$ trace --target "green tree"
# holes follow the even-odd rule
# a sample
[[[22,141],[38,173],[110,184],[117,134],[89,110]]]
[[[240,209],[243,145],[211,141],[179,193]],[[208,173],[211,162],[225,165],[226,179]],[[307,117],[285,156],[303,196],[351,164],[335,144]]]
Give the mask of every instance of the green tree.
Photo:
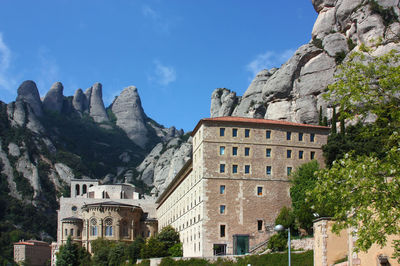
[[[175,245],[176,244],[180,243],[180,239],[179,234],[172,226],[166,226],[161,230],[157,236],[157,239],[163,243],[164,243],[166,249],[168,249]]]
[[[314,198],[318,199],[318,204],[332,208],[335,222],[333,229],[337,232],[342,229],[352,227],[356,229],[358,237],[356,241],[357,248],[365,251],[369,249],[374,242],[380,245],[386,245],[387,235],[400,235],[400,226],[397,219],[400,215],[400,189],[400,139],[398,131],[400,126],[400,54],[392,52],[377,58],[367,54],[355,53],[350,56],[350,60],[341,66],[337,81],[328,87],[327,97],[336,105],[341,107],[340,118],[362,120],[371,115],[375,116],[376,120],[364,134],[368,137],[372,135],[381,139],[380,154],[374,153],[357,155],[353,152],[349,152],[341,159],[335,161],[330,169],[323,169],[318,174],[318,182],[313,192]]]
[[[175,257],[182,257],[183,255],[182,243],[177,243],[175,244],[171,247],[168,249],[168,254],[169,252],[170,256]]]
[[[293,172],[291,176],[291,181],[292,185],[290,189],[290,194],[292,202],[292,207],[294,216],[300,228],[305,229],[311,235],[313,228],[313,221],[315,218],[313,214],[317,213],[322,216],[330,215],[328,210],[324,209],[320,210],[315,209],[315,200],[309,195],[315,187],[317,182],[317,178],[316,174],[319,169],[319,165],[317,161],[314,160],[310,162],[302,165]]]
[[[128,256],[130,260],[132,263],[136,263],[137,259],[140,258],[140,252],[143,247],[144,247],[145,243],[144,239],[143,238],[139,236],[128,246]]]
[[[66,244],[65,244],[60,247],[59,251],[56,256],[57,256],[56,265],[59,266],[76,266],[80,265],[79,258],[79,252],[77,244],[72,243],[71,238],[72,237],[68,237]]]
[[[168,254],[167,250],[165,247],[164,243],[159,240],[155,237],[151,237],[147,240],[146,245],[143,246],[143,247],[140,254],[142,259],[143,258],[163,257],[168,256]]]

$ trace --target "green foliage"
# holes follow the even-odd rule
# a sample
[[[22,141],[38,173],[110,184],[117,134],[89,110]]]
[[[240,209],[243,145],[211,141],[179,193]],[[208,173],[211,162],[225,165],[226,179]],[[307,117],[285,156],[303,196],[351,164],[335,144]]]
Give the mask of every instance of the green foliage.
[[[322,106],[320,106],[319,111],[319,118],[318,125],[322,126],[323,121],[323,117]]]
[[[335,55],[335,60],[336,64],[341,64],[345,58],[346,57],[346,53],[343,51],[339,51],[341,52],[337,52]]]
[[[350,37],[348,40],[347,38],[347,44],[350,52],[351,51],[356,47],[356,45]]]
[[[337,125],[336,127],[337,119],[336,109],[334,106],[333,111],[331,122],[331,134],[336,134],[337,132]]]
[[[316,37],[314,38],[313,38],[312,42],[314,46],[320,49],[323,49],[323,45],[322,42],[323,44],[322,40]]]
[[[340,118],[362,118],[370,114],[377,116],[375,123],[361,128],[362,132],[361,138],[369,138],[376,141],[374,148],[364,153],[360,153],[360,149],[356,148],[333,163],[330,169],[323,169],[318,174],[318,182],[313,192],[313,197],[317,200],[317,204],[326,206],[333,211],[333,218],[335,222],[333,230],[337,232],[342,229],[352,227],[356,229],[357,233],[356,248],[365,251],[375,243],[381,246],[386,244],[388,235],[400,235],[400,226],[397,219],[400,215],[399,201],[400,195],[400,138],[398,130],[400,126],[400,55],[393,51],[385,55],[378,57],[368,56],[358,53],[352,55],[349,62],[342,65],[341,72],[337,78],[337,82],[329,86],[329,91],[327,95],[335,104],[341,107]],[[349,134],[350,129],[347,128],[345,136]],[[394,254],[400,260],[399,253]]]
[[[106,240],[102,238],[99,238],[91,242],[93,254],[92,260],[94,265],[105,265],[103,266],[115,265],[117,266],[122,264],[129,259],[128,248],[126,243],[114,241]]]
[[[298,224],[300,228],[305,229],[310,235],[313,229],[313,221],[315,218],[313,213],[317,213],[321,216],[330,216],[329,210],[325,209],[315,209],[315,199],[311,198],[310,194],[316,185],[317,181],[316,173],[319,169],[319,165],[317,161],[314,160],[310,162],[302,165],[293,172],[291,176],[291,181],[292,185],[290,189],[290,194],[292,202],[293,213]]]
[[[164,243],[166,249],[168,249],[174,246],[175,245],[180,243],[179,233],[171,226],[169,225],[170,226],[163,227],[162,230],[158,233],[157,238],[160,242]]]
[[[278,232],[278,233],[272,236],[271,237],[268,242],[267,247],[267,248],[272,250],[273,251],[283,251],[287,249],[288,248],[287,243],[288,241],[286,232]]]
[[[90,263],[90,255],[86,250],[85,248],[80,247],[76,244],[72,242],[71,237],[68,237],[67,242],[63,245],[61,245],[61,246],[58,253],[56,254],[57,258],[56,263],[57,266],[76,266],[83,265],[81,266],[89,265]]]
[[[175,257],[181,257],[183,256],[183,252],[182,243],[177,243],[175,244],[171,247],[168,249],[168,254],[169,252],[170,256]]]
[[[163,242],[159,241],[158,239],[154,237],[150,237],[147,241],[145,246],[142,249],[140,254],[141,256],[141,258],[145,258],[162,257],[168,256],[168,253]]]
[[[398,17],[395,12],[393,8],[394,7],[388,8],[384,8],[381,6],[379,4],[376,0],[369,0],[369,4],[371,8],[372,13],[374,14],[378,14],[383,18],[383,22],[386,27],[395,22],[398,22]]]
[[[297,228],[295,222],[295,217],[293,211],[289,208],[285,206],[280,210],[280,212],[275,220],[275,225],[282,225],[286,228],[290,228],[291,232],[292,233],[293,233],[297,232]]]
[[[127,252],[129,260],[133,263],[136,263],[137,259],[140,258],[140,254],[141,250],[145,245],[145,242],[143,238],[139,236],[128,246],[128,248]]]

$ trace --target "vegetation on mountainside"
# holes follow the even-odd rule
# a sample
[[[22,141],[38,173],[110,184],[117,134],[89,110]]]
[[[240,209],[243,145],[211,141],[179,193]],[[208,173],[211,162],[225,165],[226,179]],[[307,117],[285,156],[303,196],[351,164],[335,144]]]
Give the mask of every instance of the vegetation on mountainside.
[[[400,123],[400,55],[392,51],[386,55],[378,57],[366,56],[360,53],[355,53],[351,56],[349,61],[340,67],[340,73],[337,78],[337,82],[329,86],[327,96],[336,106],[340,106],[341,111],[339,115],[341,119],[357,119],[361,120],[371,114],[376,117],[376,121],[367,126],[363,127],[359,135],[363,138],[367,138],[367,145],[377,145],[364,153],[357,149],[345,153],[344,157],[333,162],[331,167],[318,172],[318,181],[311,196],[317,200],[316,205],[320,208],[325,207],[332,210],[335,223],[333,229],[337,232],[342,229],[350,227],[356,228],[357,234],[356,248],[364,251],[369,249],[374,242],[382,246],[386,244],[387,235],[400,235],[400,226],[398,222],[400,215],[399,203],[400,193],[400,137],[399,133]],[[391,244],[396,244],[399,250],[399,241]],[[370,139],[376,142],[370,143]]]

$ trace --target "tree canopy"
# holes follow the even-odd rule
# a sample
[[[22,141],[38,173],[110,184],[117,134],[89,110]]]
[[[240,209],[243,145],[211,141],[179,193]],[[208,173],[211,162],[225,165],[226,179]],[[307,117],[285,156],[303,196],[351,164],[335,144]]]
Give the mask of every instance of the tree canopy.
[[[363,53],[355,53],[350,56],[348,61],[341,66],[335,83],[329,86],[326,98],[330,100],[334,106],[340,107],[339,118],[355,121],[363,121],[368,117],[373,117],[375,122],[371,123],[363,133],[365,137],[373,137],[381,140],[376,150],[368,153],[362,154],[351,151],[345,154],[344,157],[333,162],[331,167],[318,172],[318,180],[312,196],[322,208],[327,208],[332,210],[335,222],[334,231],[352,227],[357,233],[356,247],[364,251],[369,249],[374,242],[382,246],[386,244],[387,235],[399,235],[400,231],[399,219],[400,215],[400,138],[399,134],[400,122],[400,54],[393,51],[385,55],[376,57]]]

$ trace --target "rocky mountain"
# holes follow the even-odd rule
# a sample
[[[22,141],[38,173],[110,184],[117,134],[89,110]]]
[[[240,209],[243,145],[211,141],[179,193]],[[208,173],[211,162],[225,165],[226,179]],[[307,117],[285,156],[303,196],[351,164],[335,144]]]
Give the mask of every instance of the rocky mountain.
[[[310,42],[300,47],[290,59],[278,69],[263,70],[258,73],[242,97],[237,96],[235,92],[222,88],[216,89],[212,95],[210,112],[212,117],[225,116],[239,116],[272,119],[278,119],[311,124],[318,123],[320,106],[324,116],[330,118],[332,113],[332,106],[322,98],[322,94],[330,83],[334,82],[334,76],[338,65],[345,60],[350,52],[371,48],[375,49],[372,55],[381,55],[393,49],[400,50],[400,26],[398,18],[400,14],[399,0],[312,0],[312,4],[318,13],[318,17],[313,28]]]
[[[136,185],[146,194],[162,190],[167,178],[171,179],[174,172],[180,169],[189,158],[191,147],[187,142],[189,135],[173,127],[167,129],[146,116],[142,107],[138,91],[135,87],[126,87],[109,107],[105,108],[102,98],[102,84],[96,83],[85,91],[78,89],[73,96],[67,97],[63,95],[63,85],[59,82],[54,83],[42,101],[34,81],[24,81],[18,89],[18,95],[15,101],[8,104],[0,102],[0,227],[3,233],[0,237],[0,243],[11,243],[21,238],[54,238],[56,227],[56,211],[58,207],[58,198],[62,195],[68,196],[70,180],[74,178],[93,178],[102,179],[106,184],[127,181]],[[0,258],[13,256],[9,245],[4,249],[2,244],[0,250],[4,250],[7,254],[0,253]],[[149,161],[148,154],[154,155]]]

